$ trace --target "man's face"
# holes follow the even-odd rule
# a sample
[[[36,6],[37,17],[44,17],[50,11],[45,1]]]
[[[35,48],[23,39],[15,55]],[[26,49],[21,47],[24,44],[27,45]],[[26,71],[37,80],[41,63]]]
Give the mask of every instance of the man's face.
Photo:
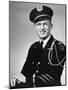
[[[52,27],[52,25],[50,21],[51,20],[45,20],[41,21],[37,21],[39,22],[35,23],[35,27],[38,35],[40,38],[44,40],[45,39],[50,35]]]

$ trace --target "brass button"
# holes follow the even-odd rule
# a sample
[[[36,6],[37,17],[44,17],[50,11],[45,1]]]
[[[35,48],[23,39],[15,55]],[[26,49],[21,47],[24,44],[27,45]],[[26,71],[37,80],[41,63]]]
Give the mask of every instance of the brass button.
[[[40,62],[37,63],[40,64]]]
[[[36,74],[37,73],[40,71],[36,70]]]
[[[49,66],[49,61],[48,64]]]
[[[33,47],[36,48],[36,46]]]
[[[34,62],[31,63],[34,64]]]

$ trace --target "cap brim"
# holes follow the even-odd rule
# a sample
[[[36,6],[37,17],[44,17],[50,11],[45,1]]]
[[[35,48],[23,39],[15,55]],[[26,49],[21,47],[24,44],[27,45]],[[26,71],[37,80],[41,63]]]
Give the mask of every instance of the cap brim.
[[[47,16],[43,16],[39,17],[32,22],[37,23],[38,21],[47,20],[51,20],[51,17]]]

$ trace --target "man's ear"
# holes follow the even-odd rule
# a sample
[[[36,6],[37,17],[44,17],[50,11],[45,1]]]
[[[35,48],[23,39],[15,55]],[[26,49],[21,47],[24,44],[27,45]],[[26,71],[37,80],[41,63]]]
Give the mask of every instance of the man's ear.
[[[53,24],[51,22],[51,30],[53,28]]]

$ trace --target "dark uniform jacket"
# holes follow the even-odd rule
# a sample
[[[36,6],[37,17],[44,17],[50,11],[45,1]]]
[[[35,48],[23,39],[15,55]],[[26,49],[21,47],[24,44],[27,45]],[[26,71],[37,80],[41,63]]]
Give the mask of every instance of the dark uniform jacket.
[[[26,87],[35,87],[50,86],[57,86],[61,85],[60,79],[62,74],[64,63],[66,59],[66,49],[63,43],[54,39],[54,38],[51,34],[51,36],[45,47],[43,49],[42,47],[40,43],[41,42],[36,42],[30,47],[26,61],[22,70],[21,73],[25,75],[23,76],[26,76]]]
[[[50,39],[49,40],[44,48],[44,50],[42,47],[40,43],[41,42],[36,42],[30,47],[26,62],[25,63],[23,68],[21,72],[21,73],[25,75],[27,79],[27,82],[31,85],[35,84],[33,85],[36,86],[50,86],[57,85],[61,85],[60,80],[61,75],[63,70],[64,63],[66,59],[66,50],[64,44],[62,42],[55,40],[53,36],[51,35]]]

